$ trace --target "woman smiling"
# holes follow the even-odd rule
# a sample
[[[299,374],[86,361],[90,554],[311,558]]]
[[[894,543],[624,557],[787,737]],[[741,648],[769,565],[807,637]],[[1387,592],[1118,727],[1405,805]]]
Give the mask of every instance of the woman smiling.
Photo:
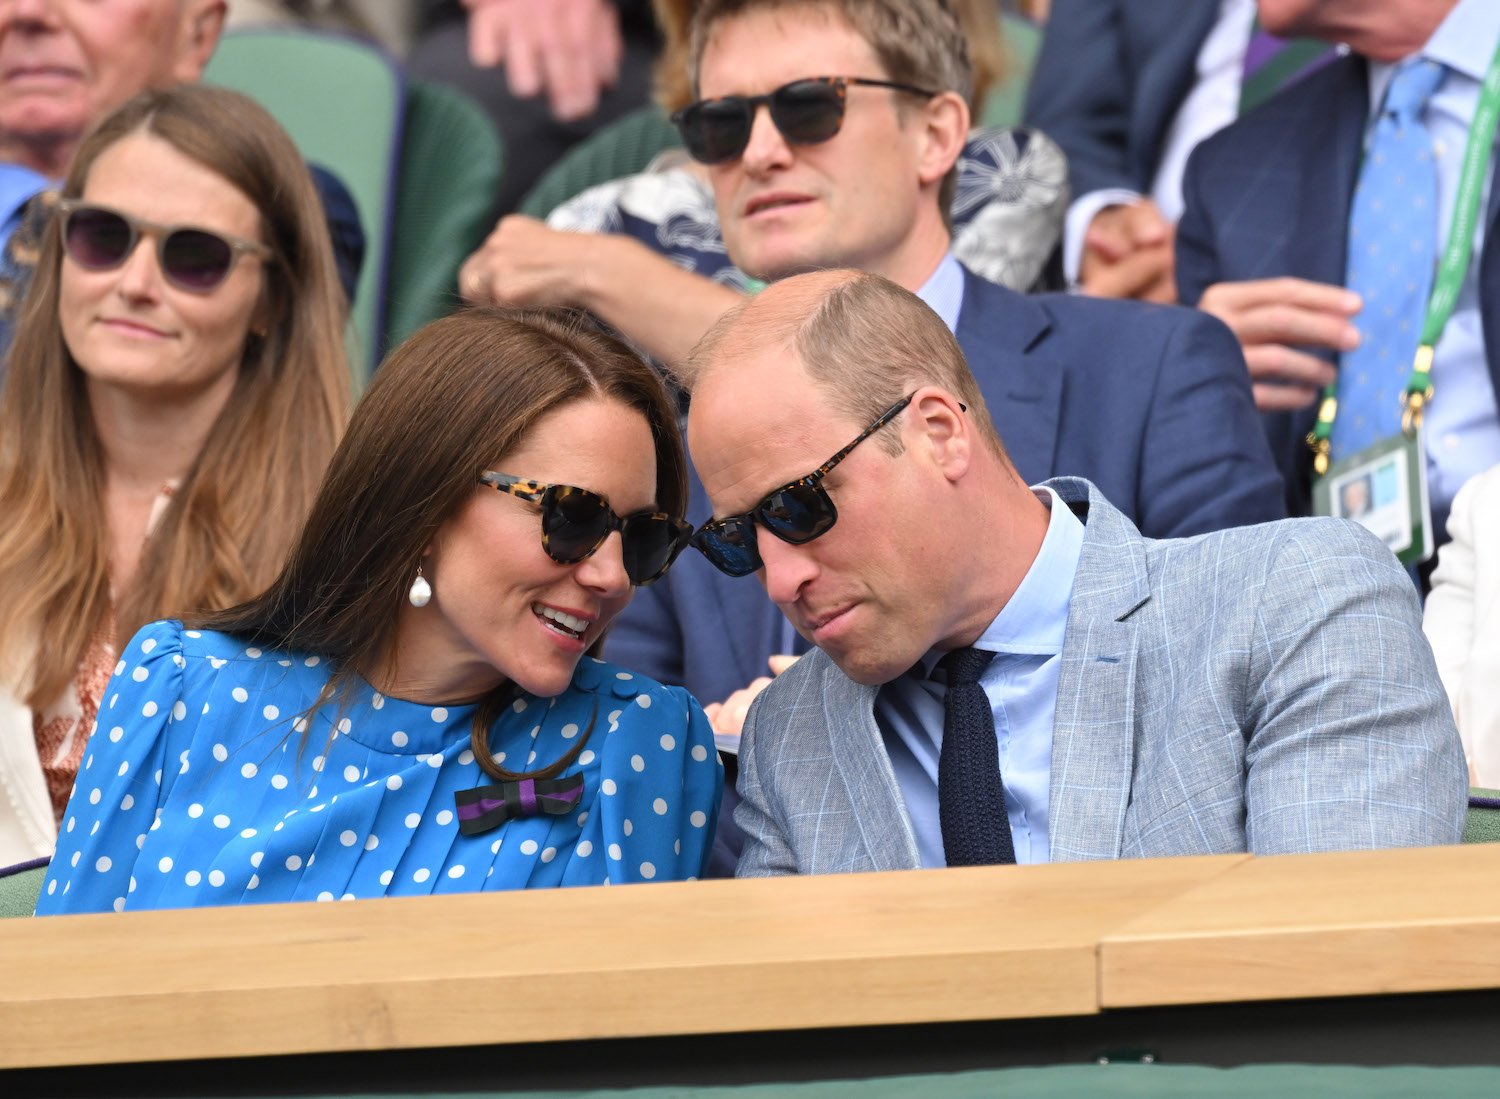
[[[692,697],[588,656],[637,587],[663,575],[685,543],[685,460],[672,406],[654,370],[619,341],[549,315],[474,311],[438,321],[417,332],[383,365],[355,414],[285,570],[263,595],[225,613],[146,626],[124,649],[68,811],[38,913],[368,897],[690,878],[700,874],[711,846],[723,775],[707,720]]]
[[[349,385],[342,345],[343,305],[320,203],[302,160],[286,133],[255,103],[226,90],[188,86],[131,99],[84,140],[72,165],[19,320],[0,409],[0,731],[0,865],[47,855],[122,640],[152,618],[231,606],[263,589],[281,567],[348,415]]]

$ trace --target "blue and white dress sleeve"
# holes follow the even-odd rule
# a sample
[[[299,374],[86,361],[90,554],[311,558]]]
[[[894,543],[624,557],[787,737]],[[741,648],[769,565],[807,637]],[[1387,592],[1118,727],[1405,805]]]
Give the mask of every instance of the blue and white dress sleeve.
[[[710,723],[696,700],[682,688],[666,687],[638,677],[637,682],[648,685],[617,710],[599,716],[604,743],[599,800],[607,882],[614,884],[652,880],[681,880],[700,877],[711,852],[723,782],[723,768],[716,751]]]
[[[59,839],[37,907],[37,915],[122,910],[134,885],[134,867],[161,800],[171,725],[187,714],[182,696],[184,660],[179,622],[165,620],[147,625],[126,644],[104,696],[59,832]]]

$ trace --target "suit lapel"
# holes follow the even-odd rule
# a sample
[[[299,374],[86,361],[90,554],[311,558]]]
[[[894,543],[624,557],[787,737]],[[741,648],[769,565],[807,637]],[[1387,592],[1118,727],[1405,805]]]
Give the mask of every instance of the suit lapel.
[[[870,864],[850,863],[851,850],[846,846],[842,851],[819,851],[817,863],[830,869],[887,870],[919,868],[920,860],[913,830],[898,789],[889,758],[873,713],[877,688],[857,684],[833,670],[825,677],[824,718],[829,731],[835,777],[843,784],[850,814],[849,841],[862,845]],[[824,803],[836,808],[836,798]]]
[[[1134,691],[1139,630],[1131,616],[1150,598],[1143,542],[1138,532],[1087,483],[1074,479],[1060,479],[1052,484],[1069,503],[1087,498],[1089,507],[1084,544],[1075,581],[1062,655],[1054,727],[1050,782],[1049,847],[1052,861],[1119,858],[1123,847],[1125,818],[1130,799],[1135,750]]]
[[[1337,63],[1343,76],[1335,84],[1331,101],[1307,102],[1299,127],[1301,136],[1289,136],[1299,150],[1315,149],[1315,156],[1296,155],[1308,168],[1301,185],[1298,223],[1291,244],[1291,271],[1306,278],[1342,286],[1345,280],[1347,224],[1363,148],[1363,137],[1368,115],[1368,71],[1362,59],[1355,57]]]
[[[1066,371],[1035,348],[1042,344],[1052,325],[1047,313],[1034,302],[964,270],[965,286],[956,337],[983,393],[996,428],[1023,479],[1033,484],[1053,476]]]

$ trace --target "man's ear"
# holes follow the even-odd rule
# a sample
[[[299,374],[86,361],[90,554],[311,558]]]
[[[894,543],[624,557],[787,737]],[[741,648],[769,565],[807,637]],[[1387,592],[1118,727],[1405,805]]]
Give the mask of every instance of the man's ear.
[[[937,184],[949,173],[962,151],[970,126],[970,116],[967,103],[955,92],[947,91],[931,98],[923,109],[922,155],[919,165],[919,178],[923,185]]]
[[[917,391],[913,398],[909,414],[912,424],[919,432],[919,443],[940,475],[951,482],[959,481],[968,471],[975,442],[971,424],[957,398],[937,386],[927,386]]]
[[[177,32],[176,52],[172,72],[178,82],[189,83],[198,81],[218,44],[223,30],[227,9],[227,0],[190,0],[185,6]]]

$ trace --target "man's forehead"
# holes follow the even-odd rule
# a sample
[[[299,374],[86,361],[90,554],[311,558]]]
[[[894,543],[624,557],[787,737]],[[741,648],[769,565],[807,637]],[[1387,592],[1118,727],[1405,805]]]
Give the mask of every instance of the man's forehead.
[[[689,414],[689,443],[691,456],[717,511],[724,507],[748,508],[774,489],[811,471],[827,457],[817,449],[824,445],[831,414],[822,389],[811,382],[792,349],[771,349],[757,353],[726,356],[694,391]]]
[[[745,63],[764,59],[763,36],[766,30],[800,41],[809,53],[814,39],[826,36],[828,50],[854,50],[874,56],[874,49],[860,33],[831,2],[753,8],[718,20],[708,29],[700,59],[699,77],[700,81],[712,71],[721,80],[734,80]],[[805,75],[826,75],[820,70]],[[736,33],[742,29],[754,32],[749,34]],[[827,64],[843,59],[830,57]],[[810,59],[816,68],[816,59]]]

